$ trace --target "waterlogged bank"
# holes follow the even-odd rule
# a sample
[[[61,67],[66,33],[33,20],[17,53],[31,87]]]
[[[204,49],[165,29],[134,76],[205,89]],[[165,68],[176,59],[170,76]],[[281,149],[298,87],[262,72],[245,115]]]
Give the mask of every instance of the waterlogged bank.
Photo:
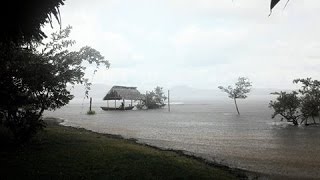
[[[241,116],[237,116],[234,112],[234,107],[232,103],[217,103],[197,105],[172,105],[170,113],[165,110],[113,112],[100,111],[98,106],[94,110],[98,113],[94,116],[85,116],[86,108],[80,105],[71,105],[52,113],[45,114],[49,116],[61,117],[67,120],[64,124],[78,127],[82,127],[98,132],[121,135],[127,138],[136,138],[139,142],[162,148],[181,150],[186,151],[214,162],[242,169],[280,176],[302,178],[319,178],[320,160],[318,153],[320,150],[320,134],[319,127],[315,126],[308,126],[294,127],[290,125],[271,119],[271,112],[267,106],[268,102],[244,102],[239,102]]]
[[[21,147],[14,148],[7,145],[1,148],[0,155],[1,179],[246,179],[247,177],[244,172],[221,166],[213,166],[196,159],[184,156],[179,153],[159,150],[151,147],[139,145],[133,141],[123,139],[116,136],[100,134],[83,129],[60,126],[50,120],[48,127],[34,138],[32,142]]]

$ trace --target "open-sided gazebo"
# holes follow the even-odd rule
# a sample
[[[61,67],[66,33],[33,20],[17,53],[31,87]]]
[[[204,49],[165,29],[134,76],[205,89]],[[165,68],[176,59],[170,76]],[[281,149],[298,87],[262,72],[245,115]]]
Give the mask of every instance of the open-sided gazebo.
[[[134,100],[141,100],[145,97],[137,90],[137,87],[116,86],[113,86],[108,92],[103,99],[107,101],[107,107],[100,107],[104,110],[129,110],[133,109],[132,102]],[[109,100],[114,100],[114,106],[112,107],[109,106]],[[125,100],[131,100],[131,104],[128,104],[130,105],[126,107],[125,104]],[[121,106],[117,107],[117,100],[122,100],[122,102]]]

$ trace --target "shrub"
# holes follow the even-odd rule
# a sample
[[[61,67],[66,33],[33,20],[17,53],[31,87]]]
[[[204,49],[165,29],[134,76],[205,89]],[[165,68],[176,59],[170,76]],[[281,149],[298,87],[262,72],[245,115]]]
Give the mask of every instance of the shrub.
[[[88,112],[87,110],[87,115],[93,115],[97,113],[93,110],[89,110]]]
[[[149,109],[155,109],[164,107],[166,104],[164,103],[167,98],[164,94],[163,89],[162,87],[156,87],[154,90],[146,94],[145,98],[142,103],[143,105],[141,106],[146,106],[148,110]]]

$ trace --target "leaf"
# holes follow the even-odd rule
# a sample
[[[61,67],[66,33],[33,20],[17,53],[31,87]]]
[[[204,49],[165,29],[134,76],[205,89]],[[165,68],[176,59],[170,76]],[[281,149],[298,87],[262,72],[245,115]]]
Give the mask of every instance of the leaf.
[[[276,3],[277,5],[280,0],[271,0],[270,9],[271,11],[276,5]]]

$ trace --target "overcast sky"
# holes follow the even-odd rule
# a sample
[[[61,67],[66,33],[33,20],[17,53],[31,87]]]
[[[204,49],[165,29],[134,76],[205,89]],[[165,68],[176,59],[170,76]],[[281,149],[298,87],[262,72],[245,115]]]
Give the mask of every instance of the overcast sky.
[[[285,2],[278,4],[269,18],[269,0],[157,0],[67,0],[61,10],[63,28],[68,25],[74,26],[70,36],[77,41],[76,48],[88,45],[98,50],[110,61],[111,65],[109,71],[101,68],[91,81],[111,85],[121,85],[136,86],[143,89],[150,89],[158,85],[168,88],[185,85],[196,88],[209,89],[214,89],[218,86],[231,84],[240,76],[247,76],[253,83],[254,87],[263,88],[292,88],[292,80],[295,78],[312,77],[320,80],[320,0],[291,0],[287,7],[283,10]],[[92,73],[87,73],[90,78]]]

